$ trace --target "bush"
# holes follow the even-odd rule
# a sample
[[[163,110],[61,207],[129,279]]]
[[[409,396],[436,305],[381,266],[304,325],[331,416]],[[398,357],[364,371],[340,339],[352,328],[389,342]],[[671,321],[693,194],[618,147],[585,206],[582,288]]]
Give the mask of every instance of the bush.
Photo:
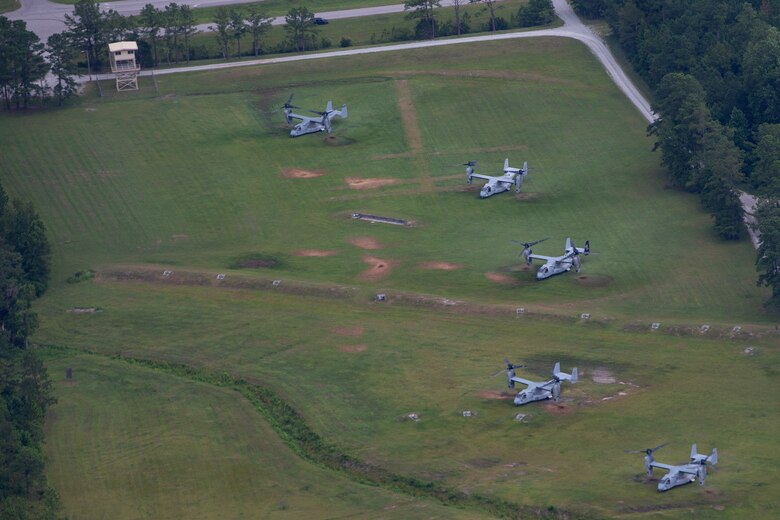
[[[529,0],[528,4],[519,8],[517,15],[517,19],[519,27],[529,27],[543,25],[550,23],[555,19],[554,9],[551,0]]]
[[[339,46],[343,48],[352,46],[352,39],[347,36],[342,36],[340,40]]]
[[[402,27],[403,28],[397,28],[393,26],[390,33],[390,41],[407,41],[413,39],[413,35],[410,29]]]
[[[438,33],[438,25],[434,19],[433,26],[429,20],[421,19],[416,23],[414,37],[416,40],[431,39]]]
[[[92,279],[94,276],[94,271],[90,269],[86,269],[88,270],[78,271],[71,276],[67,278],[66,282],[70,284],[82,282],[83,281]]]

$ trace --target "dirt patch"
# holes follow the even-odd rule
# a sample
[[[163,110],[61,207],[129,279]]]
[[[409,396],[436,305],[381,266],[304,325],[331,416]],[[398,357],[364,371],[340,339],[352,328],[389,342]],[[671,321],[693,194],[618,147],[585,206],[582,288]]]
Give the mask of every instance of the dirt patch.
[[[617,382],[616,378],[605,368],[597,368],[592,371],[591,379],[594,383],[601,384],[613,384]]]
[[[343,345],[339,347],[340,352],[357,353],[362,352],[368,349],[367,345],[363,344],[356,345]]]
[[[516,394],[511,394],[507,392],[503,391],[481,391],[477,393],[477,396],[483,399],[498,400],[513,400]]]
[[[465,462],[466,467],[484,469],[494,467],[501,463],[500,459],[489,457],[485,457],[481,458],[477,458],[469,460]]]
[[[390,261],[381,259],[371,256],[364,256],[363,261],[371,266],[367,270],[362,272],[359,277],[363,280],[370,281],[378,280],[387,276],[391,272],[393,267],[399,262],[395,261]]]
[[[412,152],[400,152],[402,153],[386,154],[382,154],[376,155],[371,157],[371,160],[382,160],[393,159],[412,158],[416,155]]]
[[[348,241],[353,245],[363,249],[373,250],[382,249],[383,247],[377,240],[371,237],[362,237],[354,237]]]
[[[351,189],[360,190],[374,189],[386,186],[398,184],[401,182],[397,179],[389,178],[380,178],[368,179],[353,177],[349,177],[344,180]]]
[[[426,269],[449,270],[457,270],[463,268],[462,264],[458,264],[446,262],[425,262],[420,264],[420,267]]]
[[[270,259],[250,259],[239,262],[237,265],[241,268],[269,268],[273,267],[277,265],[277,261]]]
[[[596,275],[580,274],[574,277],[575,282],[583,286],[588,287],[604,287],[610,285],[612,282],[612,278],[608,276],[600,275]]]
[[[360,326],[353,327],[338,327],[331,329],[331,332],[338,335],[353,337],[361,337],[364,332],[364,328]]]
[[[327,145],[336,147],[341,146],[345,146],[350,145],[355,143],[357,141],[354,139],[330,134],[326,136],[323,140]]]
[[[176,241],[181,240],[185,240],[189,238],[189,235],[185,234],[174,234],[171,236],[172,240]]]
[[[560,403],[548,402],[543,404],[543,408],[548,412],[552,414],[559,415],[571,415],[574,411],[574,407],[569,405],[565,405]]]
[[[515,200],[522,201],[534,201],[539,200],[543,195],[539,193],[529,192],[522,192],[520,193],[515,193],[514,196]]]
[[[315,178],[324,175],[324,172],[315,171],[311,171],[299,169],[291,168],[287,168],[281,171],[284,178],[296,178],[300,179]]]
[[[485,277],[494,282],[507,285],[511,285],[515,284],[515,279],[508,275],[498,273],[490,272],[486,272]]]
[[[417,114],[412,101],[412,95],[407,80],[401,79],[395,83],[397,99],[403,122],[404,132],[407,143],[409,147],[412,151],[418,151],[422,149],[422,137],[417,118]]]
[[[295,251],[294,255],[301,257],[326,257],[333,256],[338,254],[338,252],[333,250],[326,250],[306,249]]]
[[[68,310],[68,312],[80,314],[84,314],[95,313],[99,310],[95,307],[75,307],[73,308]]]

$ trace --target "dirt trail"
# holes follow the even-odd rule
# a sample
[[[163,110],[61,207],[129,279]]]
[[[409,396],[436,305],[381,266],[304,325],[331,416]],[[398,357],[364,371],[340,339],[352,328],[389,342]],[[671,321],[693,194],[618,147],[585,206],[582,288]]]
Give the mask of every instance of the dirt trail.
[[[423,141],[416,110],[413,104],[412,93],[407,80],[401,79],[395,82],[395,87],[399,108],[403,122],[405,138],[411,153],[415,158],[415,164],[420,175],[420,182],[423,189],[428,190],[433,189],[433,181],[431,177],[427,158],[423,153]]]

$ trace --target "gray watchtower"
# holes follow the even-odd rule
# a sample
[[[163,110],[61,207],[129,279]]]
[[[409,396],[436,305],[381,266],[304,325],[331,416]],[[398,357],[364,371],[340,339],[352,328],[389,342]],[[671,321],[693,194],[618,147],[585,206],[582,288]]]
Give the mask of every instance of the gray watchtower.
[[[138,84],[137,77],[140,71],[140,66],[136,61],[136,52],[138,47],[135,41],[123,41],[108,44],[109,50],[109,56],[112,73],[116,75],[116,85],[117,91],[134,90],[138,90]]]

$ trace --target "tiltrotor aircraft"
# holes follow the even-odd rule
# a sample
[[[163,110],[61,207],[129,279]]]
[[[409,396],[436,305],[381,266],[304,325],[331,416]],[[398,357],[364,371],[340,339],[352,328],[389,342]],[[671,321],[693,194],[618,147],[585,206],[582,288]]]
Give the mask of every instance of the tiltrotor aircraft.
[[[716,465],[718,460],[717,450],[714,447],[710,455],[702,455],[697,452],[697,446],[694,442],[691,449],[690,458],[690,462],[680,465],[672,465],[656,462],[653,456],[654,452],[667,444],[663,444],[654,448],[650,448],[643,450],[629,450],[628,453],[645,453],[644,459],[647,476],[652,478],[653,468],[661,468],[669,472],[660,479],[657,488],[659,492],[666,491],[674,487],[690,483],[698,478],[699,484],[703,485],[705,481],[707,472],[707,464]]]
[[[509,190],[513,184],[517,193],[521,191],[524,177],[528,174],[528,165],[527,160],[524,164],[522,169],[514,168],[510,167],[508,158],[506,158],[504,164],[503,175],[495,177],[475,173],[474,168],[476,161],[470,161],[465,163],[467,176],[467,184],[471,184],[474,177],[488,181],[482,188],[480,192],[480,197],[485,198]]]
[[[332,131],[332,119],[337,116],[346,119],[348,115],[346,103],[340,110],[333,110],[332,101],[328,101],[325,111],[321,112],[312,110],[309,111],[319,115],[319,117],[310,117],[292,113],[292,108],[301,108],[290,104],[294,95],[291,94],[288,100],[283,106],[287,123],[292,124],[294,119],[298,119],[302,122],[295,124],[290,133],[291,137],[296,137],[307,134],[325,131],[329,133]]]
[[[589,241],[585,241],[585,248],[579,248],[575,246],[571,238],[567,238],[565,244],[565,251],[563,255],[558,257],[551,257],[532,253],[531,247],[548,239],[547,238],[529,243],[523,243],[524,248],[521,254],[529,266],[533,260],[544,260],[545,264],[538,270],[536,276],[538,280],[545,279],[554,275],[570,271],[573,266],[577,272],[580,272],[581,261],[578,255],[582,254],[586,255],[590,254],[590,246]]]
[[[558,400],[561,392],[561,381],[569,381],[575,384],[578,380],[578,372],[577,367],[573,369],[571,374],[564,373],[560,371],[560,362],[556,363],[553,370],[551,379],[543,382],[536,382],[521,378],[516,376],[514,369],[525,365],[513,365],[509,360],[505,358],[508,387],[513,389],[516,383],[527,385],[527,388],[519,392],[514,399],[514,404],[518,406],[541,400],[550,399]]]

